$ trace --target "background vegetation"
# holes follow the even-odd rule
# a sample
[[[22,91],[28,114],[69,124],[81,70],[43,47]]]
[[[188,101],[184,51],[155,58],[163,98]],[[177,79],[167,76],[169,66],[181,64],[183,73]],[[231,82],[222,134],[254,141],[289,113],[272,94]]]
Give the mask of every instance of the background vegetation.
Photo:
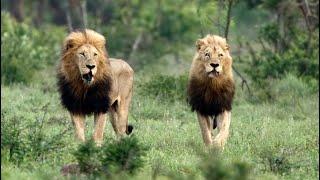
[[[128,179],[319,179],[319,173],[319,49],[319,2],[312,0],[307,1],[295,0],[242,0],[213,1],[205,0],[159,0],[153,1],[131,0],[99,0],[95,1],[75,0],[62,1],[54,0],[41,0],[37,1],[25,0],[1,0],[1,176],[6,179],[58,179],[65,178],[64,174],[80,179],[96,178]],[[133,136],[117,141],[110,124],[106,128],[105,144],[100,148],[95,147],[90,140],[84,145],[74,141],[74,131],[67,112],[61,107],[56,86],[55,69],[58,61],[62,41],[70,29],[80,29],[84,27],[95,29],[107,38],[107,49],[110,56],[125,59],[135,70],[135,89],[129,117],[129,122],[135,127]],[[217,34],[228,38],[233,58],[237,90],[234,103],[230,138],[223,152],[209,151],[204,149],[195,114],[191,112],[185,100],[188,71],[195,51],[194,42],[208,33]],[[93,121],[90,116],[87,121],[87,140],[92,135]]]

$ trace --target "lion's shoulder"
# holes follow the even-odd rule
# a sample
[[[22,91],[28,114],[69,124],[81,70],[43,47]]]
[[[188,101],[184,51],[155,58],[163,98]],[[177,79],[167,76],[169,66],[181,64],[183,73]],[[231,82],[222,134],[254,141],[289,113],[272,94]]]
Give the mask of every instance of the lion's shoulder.
[[[122,73],[127,73],[133,75],[134,73],[134,71],[130,65],[125,61],[121,59],[111,58],[109,58],[111,67],[115,75]]]

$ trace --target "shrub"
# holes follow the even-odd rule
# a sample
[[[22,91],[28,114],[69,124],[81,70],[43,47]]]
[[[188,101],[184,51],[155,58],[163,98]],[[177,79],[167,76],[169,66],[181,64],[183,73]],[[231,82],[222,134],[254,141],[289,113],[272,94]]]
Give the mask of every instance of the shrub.
[[[268,150],[261,152],[260,156],[262,159],[262,163],[264,164],[265,168],[266,171],[270,171],[272,172],[281,174],[288,173],[290,172],[292,165],[287,158],[285,154],[281,153],[280,154],[272,151],[271,150]]]
[[[104,168],[109,169],[113,166],[114,167],[119,171],[123,171],[132,174],[136,173],[139,169],[143,167],[144,163],[142,157],[146,155],[146,153],[147,147],[142,144],[140,144],[135,136],[131,136],[133,137],[124,138],[119,141],[113,141],[113,143],[107,144],[104,147],[104,156],[102,164]]]
[[[69,131],[68,127],[55,134],[49,133],[48,129],[48,120],[45,115],[47,106],[43,107],[44,112],[42,116],[42,114],[36,119],[29,120],[22,116],[22,117],[14,115],[13,117],[7,117],[8,111],[7,109],[1,109],[1,152],[3,152],[2,157],[13,164],[20,165],[23,163],[27,162],[26,166],[33,162],[42,162],[50,156],[56,150],[63,149],[65,145],[64,137]]]
[[[73,154],[75,158],[76,158],[80,168],[80,171],[84,173],[91,174],[96,174],[100,172],[101,170],[101,163],[99,160],[101,159],[100,155],[100,150],[95,144],[93,140],[90,140],[85,143],[80,145],[78,149]]]
[[[256,87],[255,91],[255,95],[257,96],[260,101],[268,101],[273,102],[275,101],[283,103],[288,105],[293,103],[294,105],[294,101],[298,100],[311,94],[317,91],[318,87],[318,83],[316,79],[312,79],[308,82],[304,82],[306,81],[302,78],[298,78],[296,75],[290,74],[286,74],[285,76],[280,79],[270,79],[267,81],[263,83],[265,83],[264,88],[262,88]]]
[[[246,71],[251,77],[255,85],[263,89],[268,89],[271,80],[276,79],[282,79],[289,73],[297,77],[301,78],[306,82],[312,86],[314,86],[319,77],[319,39],[317,26],[315,26],[314,33],[310,34],[299,24],[295,23],[301,18],[301,14],[297,14],[298,11],[284,11],[283,17],[277,20],[267,23],[260,28],[259,39],[263,48],[254,55],[251,51],[252,57],[252,62],[250,67],[249,65]],[[284,26],[280,25],[282,21],[287,25]],[[272,3],[275,7],[279,5],[278,3]]]
[[[167,75],[163,75],[157,74],[153,76],[152,76],[148,82],[142,83],[140,87],[141,89],[141,93],[144,95],[153,97],[158,98],[162,100],[171,102],[177,100],[182,100],[186,98],[186,94],[187,84],[188,79],[187,75],[181,75],[177,77]]]
[[[1,17],[1,52],[2,50],[1,57],[1,77],[2,83],[6,84],[16,82],[27,83],[31,82],[33,77],[36,72],[42,69],[48,65],[52,65],[58,58],[59,48],[61,41],[63,31],[59,29],[50,27],[45,29],[45,27],[40,30],[35,29],[25,23],[18,23],[6,13],[1,12]],[[50,30],[50,33],[46,32]]]
[[[204,177],[209,180],[216,179],[228,179],[241,180],[245,180],[249,178],[249,176],[251,168],[247,163],[241,161],[237,161],[229,163],[226,162],[218,150],[212,149],[214,150],[211,150],[207,153],[202,154],[202,162],[200,165]]]
[[[146,154],[147,148],[143,144],[139,143],[135,135],[130,137],[123,138],[118,141],[109,139],[101,148],[97,147],[92,140],[80,145],[76,152],[74,152],[74,155],[77,160],[81,172],[90,175],[103,175],[105,176],[118,175],[122,173],[135,174],[139,169],[143,167],[144,163],[143,158]]]

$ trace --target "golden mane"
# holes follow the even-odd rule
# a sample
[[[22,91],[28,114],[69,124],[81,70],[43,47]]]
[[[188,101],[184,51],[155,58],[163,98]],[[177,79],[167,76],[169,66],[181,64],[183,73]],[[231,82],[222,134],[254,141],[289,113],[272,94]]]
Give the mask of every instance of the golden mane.
[[[208,34],[207,36],[197,41],[197,45],[212,44],[218,45],[224,49],[225,50],[229,50],[229,46],[226,41],[226,39],[219,36],[215,35]]]

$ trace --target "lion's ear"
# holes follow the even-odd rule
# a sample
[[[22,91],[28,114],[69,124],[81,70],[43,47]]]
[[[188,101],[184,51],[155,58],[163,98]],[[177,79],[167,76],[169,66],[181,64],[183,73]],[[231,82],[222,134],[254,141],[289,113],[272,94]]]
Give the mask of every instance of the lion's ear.
[[[198,52],[205,43],[202,39],[198,39],[196,42],[196,48]]]
[[[224,50],[230,51],[230,47],[229,44],[226,44]]]
[[[65,42],[64,48],[65,46],[64,50],[65,49],[66,51],[74,47],[74,41],[71,39],[67,40]]]

